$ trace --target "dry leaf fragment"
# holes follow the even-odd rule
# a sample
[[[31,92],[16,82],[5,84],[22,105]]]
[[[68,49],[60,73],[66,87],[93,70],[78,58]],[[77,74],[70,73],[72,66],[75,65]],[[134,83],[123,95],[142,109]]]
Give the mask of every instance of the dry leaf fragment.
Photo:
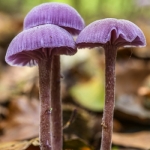
[[[8,142],[4,142],[0,144],[0,150],[24,150],[28,148],[28,147],[32,145],[35,146],[39,146],[39,138],[33,138],[35,139],[31,139],[30,141],[24,140],[26,141],[18,141]]]
[[[12,141],[17,140],[23,140],[38,136],[39,124],[39,101],[35,99],[30,100],[23,96],[16,99],[13,99],[10,104],[9,111],[9,116],[5,121],[1,121],[0,125],[0,129],[3,131],[3,135],[0,135],[0,142]]]
[[[25,150],[30,144],[30,142],[26,141],[17,141],[19,142],[15,141],[13,142],[5,142],[0,144],[0,150]]]
[[[150,133],[149,131],[145,132],[147,131],[141,131],[143,132],[129,133],[113,133],[112,142],[114,143],[112,144],[119,145],[127,147],[139,148],[143,150],[147,150],[150,149]]]

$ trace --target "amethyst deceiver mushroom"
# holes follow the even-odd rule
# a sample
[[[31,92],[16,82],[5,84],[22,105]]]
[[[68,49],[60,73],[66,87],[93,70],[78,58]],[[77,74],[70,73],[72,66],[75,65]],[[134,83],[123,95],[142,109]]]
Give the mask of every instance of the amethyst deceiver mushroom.
[[[65,30],[55,25],[49,24],[45,25],[43,25],[25,30],[18,34],[12,41],[9,46],[6,54],[5,59],[8,64],[12,66],[33,66],[38,65],[39,71],[39,83],[40,99],[41,103],[40,122],[40,138],[41,150],[51,150],[50,122],[51,112],[51,104],[50,99],[51,101],[50,89],[51,75],[50,77],[51,71],[52,56],[53,54],[58,55],[63,54],[68,55],[72,55],[76,53],[76,46],[74,41],[71,35]]]
[[[104,19],[96,21],[90,24],[82,30],[77,39],[77,47],[80,48],[89,48],[98,47],[100,46],[104,48],[105,54],[105,106],[103,114],[102,125],[102,135],[101,150],[110,150],[111,148],[112,137],[113,127],[113,118],[115,99],[114,92],[115,94],[115,64],[117,52],[118,47],[129,46],[145,46],[146,44],[145,36],[144,35],[140,28],[133,23],[129,21],[121,19],[107,18],[108,19]]]
[[[44,24],[54,24],[63,28],[73,35],[78,35],[80,32],[84,27],[84,21],[78,12],[72,7],[66,4],[54,2],[50,2],[48,3],[44,3],[35,7],[30,11],[29,11],[24,20],[24,30],[28,30],[30,28]],[[51,105],[52,109],[51,122],[51,130],[52,144],[52,148],[57,150],[60,149],[62,141],[61,133],[62,131],[61,127],[62,127],[61,107],[60,90],[60,83],[59,85],[60,79],[60,60],[59,56],[54,55],[51,69],[52,69],[51,91]]]
[[[72,7],[66,4],[62,3],[52,2],[48,2],[50,3],[44,3],[35,7],[30,11],[29,12],[26,16],[24,20],[24,30],[27,29],[37,26],[45,24],[54,24],[61,27],[65,29],[73,35],[78,35],[80,32],[84,27],[84,21],[78,12]]]

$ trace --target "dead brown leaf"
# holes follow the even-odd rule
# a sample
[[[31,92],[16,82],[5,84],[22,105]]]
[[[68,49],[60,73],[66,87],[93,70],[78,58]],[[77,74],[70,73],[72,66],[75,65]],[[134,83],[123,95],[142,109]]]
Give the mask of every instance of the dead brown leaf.
[[[39,142],[38,138],[34,138],[34,139],[29,140],[31,141],[24,140],[26,141],[18,141],[8,142],[4,142],[0,144],[0,150],[24,150],[28,148],[28,147],[32,145],[35,146],[39,146]]]
[[[30,100],[25,97],[18,97],[20,98],[13,99],[10,104],[9,109],[9,113],[8,118],[0,123],[0,129],[1,129],[3,133],[0,137],[0,142],[12,141],[17,140],[22,140],[27,139],[38,136],[39,128],[39,101],[35,99]]]
[[[148,150],[150,147],[150,132],[142,131],[144,132],[128,133],[113,133],[113,135],[112,140],[113,144],[122,146],[127,147],[139,148],[144,150]]]
[[[124,119],[130,120],[136,122],[140,124],[148,124],[149,126],[150,122],[150,111],[143,106],[142,103],[141,99],[137,96],[133,95],[126,94],[119,96],[116,102],[115,109],[116,111],[115,115],[121,118],[124,116]]]
[[[123,62],[122,61],[120,62],[118,61],[116,65],[116,93],[117,95],[121,95],[126,93],[127,94],[137,94],[138,89],[140,88],[143,83],[143,82],[145,79],[150,73],[150,67],[149,63],[145,64],[145,62],[140,60],[133,59],[129,59]]]
[[[23,150],[27,148],[30,144],[28,141],[21,141],[19,142],[11,142],[1,143],[0,146],[0,150]]]
[[[28,67],[8,67],[1,73],[0,78],[1,82],[0,87],[0,91],[1,95],[0,98],[0,102],[2,102],[14,95],[17,95],[21,93],[24,93],[31,90],[33,83],[34,85],[33,80],[35,76],[36,78],[37,74],[37,69],[36,67],[32,68]]]

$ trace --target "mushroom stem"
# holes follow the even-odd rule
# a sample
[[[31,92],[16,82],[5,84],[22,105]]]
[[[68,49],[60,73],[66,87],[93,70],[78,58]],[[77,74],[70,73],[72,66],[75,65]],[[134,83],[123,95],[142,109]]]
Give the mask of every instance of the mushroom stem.
[[[60,90],[60,60],[60,56],[56,55],[53,55],[52,69],[52,73],[51,88],[51,105],[52,109],[51,124],[52,137],[51,138],[52,146],[52,150],[62,150],[62,111],[61,107]]]
[[[117,47],[110,45],[106,45],[105,47],[104,45],[105,53],[105,106],[103,114],[102,125],[102,135],[101,150],[111,150],[112,137],[113,127],[113,116],[114,112],[115,98],[115,64],[117,52]]]
[[[50,88],[50,84],[51,76],[50,78],[51,72],[51,59],[45,59],[47,60],[43,60],[39,61],[39,92],[41,105],[40,116],[40,142],[41,150],[51,150],[51,133],[50,126],[51,108],[51,101]]]

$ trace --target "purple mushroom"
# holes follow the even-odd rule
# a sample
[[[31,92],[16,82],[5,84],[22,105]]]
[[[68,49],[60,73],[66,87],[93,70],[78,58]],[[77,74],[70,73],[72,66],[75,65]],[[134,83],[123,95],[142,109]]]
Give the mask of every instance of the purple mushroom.
[[[77,11],[73,8],[67,4],[52,2],[48,3],[44,3],[33,8],[26,16],[24,20],[24,30],[27,30],[33,27],[38,26],[45,24],[54,24],[63,28],[73,35],[78,35],[80,32],[84,27],[84,21]],[[51,122],[51,132],[52,144],[52,148],[57,150],[61,148],[62,139],[61,135],[62,129],[61,130],[62,124],[61,106],[60,91],[60,58],[54,54],[53,58],[52,67],[51,66],[52,71],[51,90],[51,105],[52,109]]]
[[[41,103],[40,122],[40,139],[41,149],[44,150],[51,150],[51,138],[50,133],[51,135],[50,125],[51,111],[53,111],[51,107],[51,101],[50,103],[51,97],[50,92],[51,84],[50,86],[51,80],[51,71],[52,57],[54,54],[57,56],[61,54],[70,55],[71,55],[75,54],[77,50],[76,49],[75,43],[71,35],[65,30],[55,25],[49,24],[45,25],[43,25],[31,28],[27,30],[25,30],[20,33],[13,39],[8,48],[5,59],[8,64],[12,66],[33,66],[38,65],[39,71],[39,83],[40,99]]]
[[[113,119],[115,100],[115,77],[115,64],[117,52],[118,47],[129,46],[145,46],[146,44],[145,36],[138,26],[129,21],[121,19],[107,18],[108,19],[104,19],[93,22],[82,30],[77,39],[77,44],[78,48],[87,48],[98,47],[100,46],[104,48],[105,52],[105,105],[102,122],[102,137],[101,150],[110,150],[111,148],[112,137],[113,127]]]
[[[33,27],[45,24],[54,24],[59,26],[65,29],[69,32],[74,35],[78,35],[80,32],[84,27],[84,21],[78,12],[72,7],[66,4],[54,2],[49,2],[51,3],[44,3],[33,8],[26,16],[24,20],[24,29],[28,29]]]

